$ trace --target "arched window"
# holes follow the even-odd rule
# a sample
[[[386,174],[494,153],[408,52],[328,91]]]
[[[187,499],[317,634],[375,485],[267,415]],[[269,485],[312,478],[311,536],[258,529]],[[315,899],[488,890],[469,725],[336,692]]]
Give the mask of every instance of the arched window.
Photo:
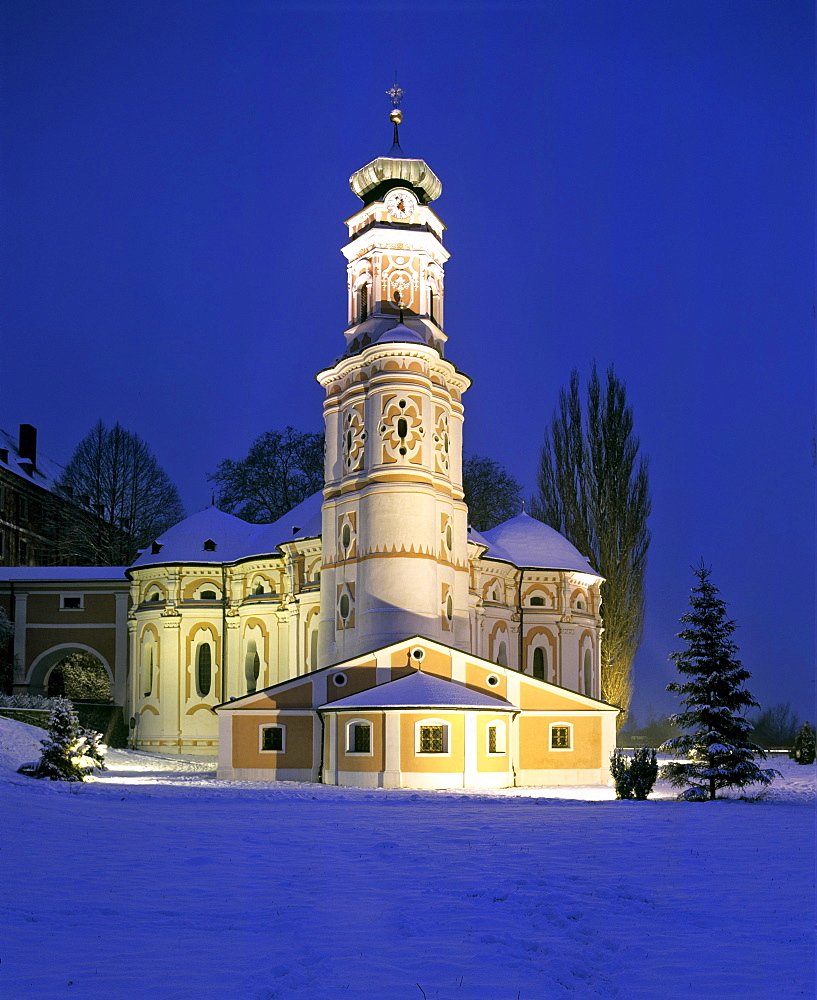
[[[317,670],[318,654],[318,631],[314,629],[310,632],[309,645],[309,661],[311,670]]]
[[[351,720],[346,727],[346,754],[350,755],[354,754],[371,755],[372,749],[371,726],[368,722],[361,720]]]
[[[368,317],[368,284],[364,283],[358,288],[358,310],[359,322],[363,322]]]
[[[533,596],[530,601],[531,606],[535,606],[539,607],[544,606],[545,602],[544,598],[541,596]]]
[[[196,678],[197,690],[200,697],[206,697],[210,692],[212,677],[212,669],[211,671],[212,657],[210,642],[203,642],[198,645],[196,659]]]
[[[492,720],[488,723],[487,730],[487,739],[486,752],[490,755],[504,755],[506,752],[506,727],[504,721],[498,720]]]
[[[415,724],[415,754],[436,754],[449,755],[449,733],[450,727],[448,723],[438,719],[427,719]]]
[[[255,640],[250,640],[247,644],[245,656],[245,676],[247,687],[247,692],[252,693],[256,691],[258,678],[260,671],[260,659],[257,649],[257,645]]]
[[[255,584],[253,592],[254,595],[260,595],[264,594],[264,584],[260,581]]]
[[[143,681],[143,696],[148,697],[152,693],[154,668],[154,645],[152,641],[148,641],[143,648],[143,663],[142,667]]]
[[[501,666],[508,667],[507,649],[505,641],[501,641],[498,647],[498,651],[496,657],[496,663]]]
[[[533,658],[533,674],[534,678],[545,681],[547,677],[547,652],[545,648],[539,646],[535,648]]]
[[[584,694],[589,697],[592,697],[592,657],[590,649],[586,649],[584,653],[583,664],[583,668]]]
[[[213,601],[218,600],[218,595],[215,590],[211,590],[205,589],[200,592],[199,597],[200,600],[206,600]]]

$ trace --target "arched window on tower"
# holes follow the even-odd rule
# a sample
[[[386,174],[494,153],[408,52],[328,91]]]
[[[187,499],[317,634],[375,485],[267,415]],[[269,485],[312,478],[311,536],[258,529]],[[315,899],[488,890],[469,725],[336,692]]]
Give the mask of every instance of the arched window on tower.
[[[364,283],[358,288],[358,322],[363,322],[368,316],[369,305],[368,294],[368,284]]]
[[[533,658],[533,674],[534,678],[545,681],[547,676],[547,655],[546,650],[540,646],[535,648]]]
[[[437,322],[436,298],[434,289],[429,286],[428,293],[428,313],[432,321]]]
[[[583,670],[584,694],[589,697],[592,697],[592,658],[590,649],[586,649],[584,653],[583,664]]]
[[[258,678],[260,671],[260,658],[257,649],[257,644],[255,640],[250,640],[247,645],[245,657],[245,677],[248,693],[252,693],[256,691]]]
[[[496,664],[507,668],[508,665],[507,649],[505,641],[500,641],[496,658]]]
[[[204,642],[198,645],[196,660],[196,678],[197,690],[200,697],[206,697],[210,692],[212,673],[211,668],[212,660],[210,642]]]

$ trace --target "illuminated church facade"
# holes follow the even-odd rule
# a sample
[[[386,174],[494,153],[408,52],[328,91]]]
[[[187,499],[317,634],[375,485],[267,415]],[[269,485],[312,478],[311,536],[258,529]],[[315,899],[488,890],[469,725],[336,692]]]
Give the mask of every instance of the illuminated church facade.
[[[398,140],[399,109],[393,110],[394,146],[351,176],[350,186],[363,205],[347,222],[348,323],[344,354],[316,376],[325,391],[325,488],[272,525],[253,525],[210,506],[167,531],[129,567],[128,666],[123,699],[135,747],[165,753],[218,753],[220,778],[305,780],[376,787],[479,787],[607,782],[618,709],[600,701],[600,576],[559,532],[523,513],[481,535],[470,529],[462,485],[463,398],[471,382],[446,356],[443,224],[431,207],[443,186],[425,161],[404,156]]]

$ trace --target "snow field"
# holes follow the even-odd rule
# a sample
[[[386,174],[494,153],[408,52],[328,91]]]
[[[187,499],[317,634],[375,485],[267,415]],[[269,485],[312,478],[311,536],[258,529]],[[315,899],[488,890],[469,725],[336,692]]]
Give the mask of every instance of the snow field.
[[[0,856],[2,862],[0,994],[14,999],[171,1000],[376,998],[385,1000],[547,1000],[564,997],[634,1000],[783,1000],[813,996],[814,769],[775,760],[785,777],[765,800],[688,804],[668,799],[638,803],[549,797],[554,790],[518,790],[522,795],[343,790],[319,786],[213,781],[211,761],[175,761],[124,751],[110,751],[111,772],[93,784],[67,785],[15,776],[14,766],[37,755],[38,730],[0,719]]]

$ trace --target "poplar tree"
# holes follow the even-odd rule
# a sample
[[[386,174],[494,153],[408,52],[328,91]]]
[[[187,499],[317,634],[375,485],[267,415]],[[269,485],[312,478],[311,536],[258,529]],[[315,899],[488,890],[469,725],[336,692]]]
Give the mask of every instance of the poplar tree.
[[[667,690],[682,695],[683,711],[670,717],[672,722],[688,732],[667,741],[661,749],[684,754],[687,760],[670,762],[662,767],[661,776],[675,786],[687,786],[679,798],[695,801],[715,799],[718,789],[756,784],[768,785],[779,771],[758,768],[754,758],[766,758],[766,752],[748,738],[753,725],[739,714],[759,705],[743,685],[750,675],[736,657],[737,647],[731,638],[736,626],[726,615],[726,606],[709,578],[711,571],[702,563],[693,569],[698,582],[693,588],[690,600],[691,610],[680,619],[687,627],[677,636],[687,644],[683,651],[670,654],[687,681],[669,683]]]
[[[545,434],[531,513],[567,537],[603,576],[601,613],[604,629],[601,646],[601,695],[604,700],[621,708],[617,726],[623,726],[632,695],[632,663],[643,633],[645,605],[645,575],[650,533],[646,524],[651,508],[647,460],[639,455],[640,442],[633,432],[632,408],[627,404],[625,385],[610,366],[603,382],[594,363],[583,400],[578,370],[572,372],[568,389],[561,389],[557,409]]]

